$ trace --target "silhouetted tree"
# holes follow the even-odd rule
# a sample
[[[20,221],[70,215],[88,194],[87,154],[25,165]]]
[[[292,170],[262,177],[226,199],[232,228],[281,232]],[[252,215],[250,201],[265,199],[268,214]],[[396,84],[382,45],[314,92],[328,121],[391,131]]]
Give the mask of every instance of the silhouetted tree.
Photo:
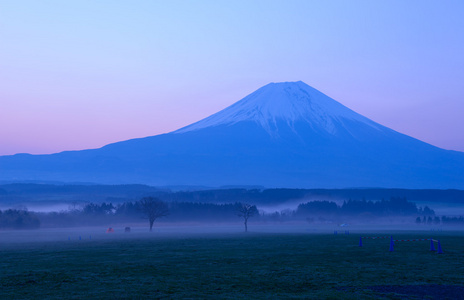
[[[244,203],[238,203],[237,206],[237,214],[238,216],[243,218],[244,220],[245,232],[247,232],[247,223],[249,218],[259,213],[255,205],[248,204]]]
[[[167,204],[157,198],[151,197],[143,197],[139,202],[139,206],[141,211],[145,214],[149,221],[150,229],[151,232],[152,230],[153,224],[156,219],[169,215],[169,209]]]

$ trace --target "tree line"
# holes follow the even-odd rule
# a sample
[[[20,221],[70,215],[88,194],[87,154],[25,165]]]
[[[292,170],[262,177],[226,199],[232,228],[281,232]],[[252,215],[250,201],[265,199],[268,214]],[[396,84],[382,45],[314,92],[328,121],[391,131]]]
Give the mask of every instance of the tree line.
[[[247,227],[248,219],[253,216],[260,217],[257,207],[253,205],[239,202],[222,204],[183,202],[167,202],[155,197],[145,197],[137,201],[131,201],[117,204],[102,202],[104,203],[87,203],[81,207],[73,206],[67,210],[58,212],[40,213],[36,213],[45,227],[61,227],[88,226],[108,224],[141,222],[143,218],[147,220],[151,232],[154,223],[157,219],[166,217],[165,222],[233,222],[238,220],[237,217],[243,218],[246,231]],[[245,206],[246,210],[242,210]]]
[[[32,183],[12,183],[10,184],[0,184],[0,203],[14,203],[19,199],[24,202],[51,201],[58,199],[65,201],[71,201],[75,199],[85,199],[90,202],[97,203],[107,202],[120,203],[151,196],[167,202],[229,203],[233,203],[237,201],[259,205],[279,204],[301,198],[301,202],[311,199],[369,199],[374,200],[389,199],[393,197],[404,197],[413,202],[420,202],[462,203],[464,196],[464,190],[400,189],[371,188],[367,189],[288,189],[284,188],[266,189],[262,187],[223,187],[219,189],[206,189],[199,187],[177,187],[185,190],[176,192],[176,187],[166,188],[155,187],[137,184],[117,185],[83,185]]]
[[[416,224],[423,225],[464,225],[464,217],[462,216],[440,216],[442,217],[437,216],[431,217],[433,216],[421,216],[423,217],[418,216],[415,221]]]
[[[393,197],[389,200],[374,201],[358,200],[352,200],[344,201],[343,204],[339,205],[334,202],[324,201],[313,201],[300,204],[295,213],[296,216],[304,217],[319,216],[330,216],[334,217],[339,216],[360,217],[358,218],[367,217],[408,216],[420,214],[434,215],[434,211],[426,206],[424,208],[418,207],[414,202],[409,202],[406,198],[398,197]]]
[[[312,222],[374,221],[380,217],[425,215],[427,223],[428,221],[426,216],[431,217],[435,215],[434,211],[428,207],[417,207],[415,203],[409,202],[406,198],[394,197],[389,200],[376,201],[356,200],[349,200],[339,204],[329,201],[311,201],[299,204],[297,208],[293,210],[288,209],[271,213],[260,213],[256,205],[239,202],[225,203],[177,202],[179,201],[167,202],[155,197],[144,197],[137,201],[129,201],[115,204],[107,202],[99,203],[89,203],[80,206],[75,205],[66,210],[58,212],[38,213],[16,210],[9,210],[0,215],[0,228],[37,228],[41,224],[45,227],[63,227],[88,226],[142,222],[142,218],[148,219],[149,228],[151,229],[155,221],[160,218],[165,218],[165,222],[237,222],[237,217],[242,218],[246,230],[248,226],[248,219],[266,222],[279,222],[294,220],[304,220]],[[243,208],[247,207],[248,211]]]
[[[0,211],[0,229],[36,229],[40,227],[40,221],[37,214],[29,212],[26,210],[8,209],[6,210]]]

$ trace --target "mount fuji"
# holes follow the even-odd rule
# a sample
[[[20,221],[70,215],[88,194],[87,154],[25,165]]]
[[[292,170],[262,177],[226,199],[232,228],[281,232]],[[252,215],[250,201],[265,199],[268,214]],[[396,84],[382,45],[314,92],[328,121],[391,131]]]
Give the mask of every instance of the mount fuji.
[[[70,151],[47,155],[20,154],[0,157],[0,180],[31,180],[102,183],[106,184],[139,183],[154,185],[199,185],[215,187],[227,185],[260,185],[268,187],[318,188],[374,187],[397,188],[451,188],[464,189],[464,153],[441,149],[385,127],[353,111],[313,88],[301,82],[270,83],[223,110],[204,119],[170,133],[113,143],[98,149]]]

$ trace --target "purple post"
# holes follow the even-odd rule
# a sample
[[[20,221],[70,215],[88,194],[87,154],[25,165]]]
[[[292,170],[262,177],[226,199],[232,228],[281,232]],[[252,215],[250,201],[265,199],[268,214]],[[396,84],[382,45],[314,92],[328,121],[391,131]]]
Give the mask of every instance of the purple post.
[[[438,240],[438,247],[437,254],[443,254],[443,252],[441,247],[440,240]]]

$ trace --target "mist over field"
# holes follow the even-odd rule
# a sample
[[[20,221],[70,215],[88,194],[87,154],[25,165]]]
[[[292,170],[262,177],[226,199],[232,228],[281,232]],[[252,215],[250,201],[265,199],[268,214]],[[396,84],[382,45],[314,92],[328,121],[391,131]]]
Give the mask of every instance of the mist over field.
[[[187,224],[194,224],[207,227],[213,224],[242,224],[244,220],[239,211],[243,205],[250,205],[251,213],[248,221],[250,225],[257,224],[271,228],[297,224],[303,228],[326,225],[335,229],[340,225],[349,226],[366,224],[370,226],[402,224],[414,228],[459,225],[464,214],[464,207],[461,203],[464,192],[456,190],[416,190],[382,189],[309,190],[299,189],[212,189],[171,191],[167,189],[140,185],[104,186],[100,185],[3,184],[0,188],[3,192],[0,196],[0,226],[6,229],[63,228],[90,226],[112,227],[124,225],[142,227],[148,226],[147,216],[140,201],[147,198],[157,200],[163,205],[165,212],[153,219],[155,228],[159,222],[171,226],[181,226]]]

